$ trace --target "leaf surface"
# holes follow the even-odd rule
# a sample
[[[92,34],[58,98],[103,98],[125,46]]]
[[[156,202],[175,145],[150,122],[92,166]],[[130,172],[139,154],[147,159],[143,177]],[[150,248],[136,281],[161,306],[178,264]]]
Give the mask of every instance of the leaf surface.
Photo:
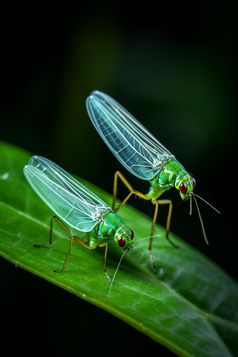
[[[66,270],[60,273],[51,272],[62,268],[69,248],[70,240],[62,229],[54,225],[53,245],[37,249],[32,245],[48,243],[50,218],[53,214],[29,186],[23,174],[23,168],[31,155],[23,150],[4,143],[0,143],[0,253],[2,257],[19,266],[106,310],[152,338],[180,356],[235,356],[238,349],[238,286],[236,281],[214,263],[172,233],[170,238],[181,247],[177,251],[166,241],[164,228],[156,225],[156,233],[159,237],[154,238],[152,252],[157,269],[155,273],[149,263],[131,249],[125,256],[109,293],[110,285],[103,271],[103,259],[104,249],[99,247],[91,251],[74,243]],[[134,232],[136,241],[150,234],[151,219],[128,205],[117,213]],[[107,272],[112,278],[121,256],[121,251],[112,240],[109,244],[107,264]],[[78,179],[110,206],[112,200],[111,196],[86,181]],[[133,246],[149,260],[148,248],[149,240],[142,240]],[[73,234],[83,237],[81,232],[74,231]]]

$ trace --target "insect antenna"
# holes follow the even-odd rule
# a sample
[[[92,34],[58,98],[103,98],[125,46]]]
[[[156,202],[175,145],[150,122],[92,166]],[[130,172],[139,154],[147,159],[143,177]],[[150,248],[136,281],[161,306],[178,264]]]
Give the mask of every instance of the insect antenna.
[[[208,205],[212,208],[217,212],[220,214],[220,212],[214,207],[204,199],[198,195],[196,194],[194,194],[194,195],[202,200]]]
[[[111,283],[109,290],[109,293],[108,293],[110,296],[110,291],[116,275],[122,260],[125,254],[129,249],[125,249],[121,257],[115,272],[112,280]]]
[[[152,262],[151,264],[151,262],[147,260],[147,258],[142,255],[139,251],[132,247],[132,243],[133,244],[142,240],[146,239],[150,239],[152,237],[151,236],[145,237],[132,242],[129,246],[128,244],[128,247],[133,249],[134,250],[140,255],[151,265],[152,265],[152,266],[155,272],[156,269],[152,259],[151,258]],[[161,235],[159,234],[157,235],[153,235],[153,237],[156,237]],[[151,255],[151,252],[150,253]]]
[[[134,247],[130,246],[130,248],[131,248],[135,251],[142,257],[153,267],[152,261],[151,263],[146,257],[145,257],[136,249]],[[150,238],[149,236],[148,238]]]
[[[130,246],[135,243],[143,240],[151,238],[151,236],[147,236],[149,237],[146,237],[136,240],[129,244],[131,245],[128,246],[132,247]],[[157,237],[162,235],[158,234],[157,235],[153,235],[153,237]]]
[[[192,213],[192,196],[190,196],[190,208],[189,215],[193,214]]]
[[[197,202],[197,199],[196,201],[194,194],[193,196],[197,209],[200,220],[203,233],[206,244],[209,244],[205,231],[205,230],[202,218],[200,212]]]
[[[127,246],[129,248],[125,249],[125,250],[122,255],[119,262],[115,272],[112,281],[111,279],[111,284],[109,289],[109,293],[108,294],[110,295],[111,288],[114,281],[116,275],[121,263],[124,256],[127,251],[131,248],[134,250],[146,260],[149,264],[153,266],[151,262],[139,252],[139,251],[132,247],[132,243],[133,244],[142,240],[151,238],[151,236],[147,236],[149,237],[145,237],[132,242],[131,244]],[[154,235],[153,237],[160,236],[159,233],[158,235]]]

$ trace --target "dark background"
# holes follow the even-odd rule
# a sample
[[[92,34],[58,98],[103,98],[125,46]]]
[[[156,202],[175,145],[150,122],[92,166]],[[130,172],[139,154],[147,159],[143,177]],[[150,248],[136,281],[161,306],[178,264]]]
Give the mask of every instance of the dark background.
[[[235,102],[236,36],[236,22],[234,2],[201,2],[184,7],[170,3],[168,8],[150,3],[132,7],[120,4],[102,8],[102,4],[89,3],[80,8],[68,3],[49,3],[44,6],[39,2],[11,2],[11,6],[2,9],[1,34],[1,74],[0,139],[17,145],[33,153],[47,157],[65,169],[86,179],[111,193],[114,172],[119,169],[128,179],[134,188],[146,193],[149,185],[128,173],[110,152],[96,132],[86,112],[85,100],[92,90],[98,89],[112,96],[130,112],[165,145],[197,180],[196,192],[222,212],[220,216],[200,200],[198,202],[210,245],[205,245],[195,204],[193,208],[193,215],[189,216],[189,203],[181,202],[178,191],[173,189],[164,196],[173,200],[172,231],[208,256],[237,279],[236,248],[236,235],[232,229],[236,227],[237,211],[236,190],[237,134]],[[125,351],[134,351],[146,347],[148,352],[159,345],[109,314],[26,272],[1,259],[2,280],[4,295],[1,305],[9,308],[11,312],[6,331],[17,329],[22,346],[29,340],[35,339],[37,348],[46,348],[45,340],[52,342],[50,350],[75,353],[84,346],[92,351],[112,353],[117,343]],[[152,217],[153,209],[152,203],[132,198],[129,203]],[[159,208],[158,222],[165,226],[167,211],[167,206]],[[118,192],[119,197],[124,198],[127,192],[121,183]],[[21,328],[23,320],[25,328],[24,333]]]

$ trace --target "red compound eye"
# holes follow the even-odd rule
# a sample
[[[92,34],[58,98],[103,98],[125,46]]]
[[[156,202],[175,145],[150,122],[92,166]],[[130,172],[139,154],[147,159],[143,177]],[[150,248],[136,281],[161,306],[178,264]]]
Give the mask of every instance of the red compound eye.
[[[197,179],[193,178],[193,189],[196,185],[196,180]]]
[[[131,230],[130,229],[131,235],[131,240],[133,240],[134,236],[134,232]]]
[[[120,237],[117,242],[119,243],[117,244],[121,247],[124,247],[126,242],[125,243],[125,238],[121,237]]]
[[[183,183],[181,184],[180,184],[179,188],[181,192],[181,193],[185,194],[187,191],[187,186]]]

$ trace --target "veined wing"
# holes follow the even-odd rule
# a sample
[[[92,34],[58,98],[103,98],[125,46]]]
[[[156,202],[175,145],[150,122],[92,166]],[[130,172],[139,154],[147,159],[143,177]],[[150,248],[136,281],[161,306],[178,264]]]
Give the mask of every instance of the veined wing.
[[[99,91],[93,91],[87,99],[86,103],[88,114],[96,129],[104,141],[117,158],[131,173],[140,178],[146,180],[152,179],[159,171],[164,162],[170,158],[174,157],[162,144],[123,107],[111,97]]]
[[[39,156],[34,156],[30,158],[28,165],[24,166],[24,173],[28,181],[32,187],[39,196],[61,219],[71,226],[83,232],[90,232],[100,221],[102,214],[110,208],[101,200],[89,190],[64,170],[49,160]]]

